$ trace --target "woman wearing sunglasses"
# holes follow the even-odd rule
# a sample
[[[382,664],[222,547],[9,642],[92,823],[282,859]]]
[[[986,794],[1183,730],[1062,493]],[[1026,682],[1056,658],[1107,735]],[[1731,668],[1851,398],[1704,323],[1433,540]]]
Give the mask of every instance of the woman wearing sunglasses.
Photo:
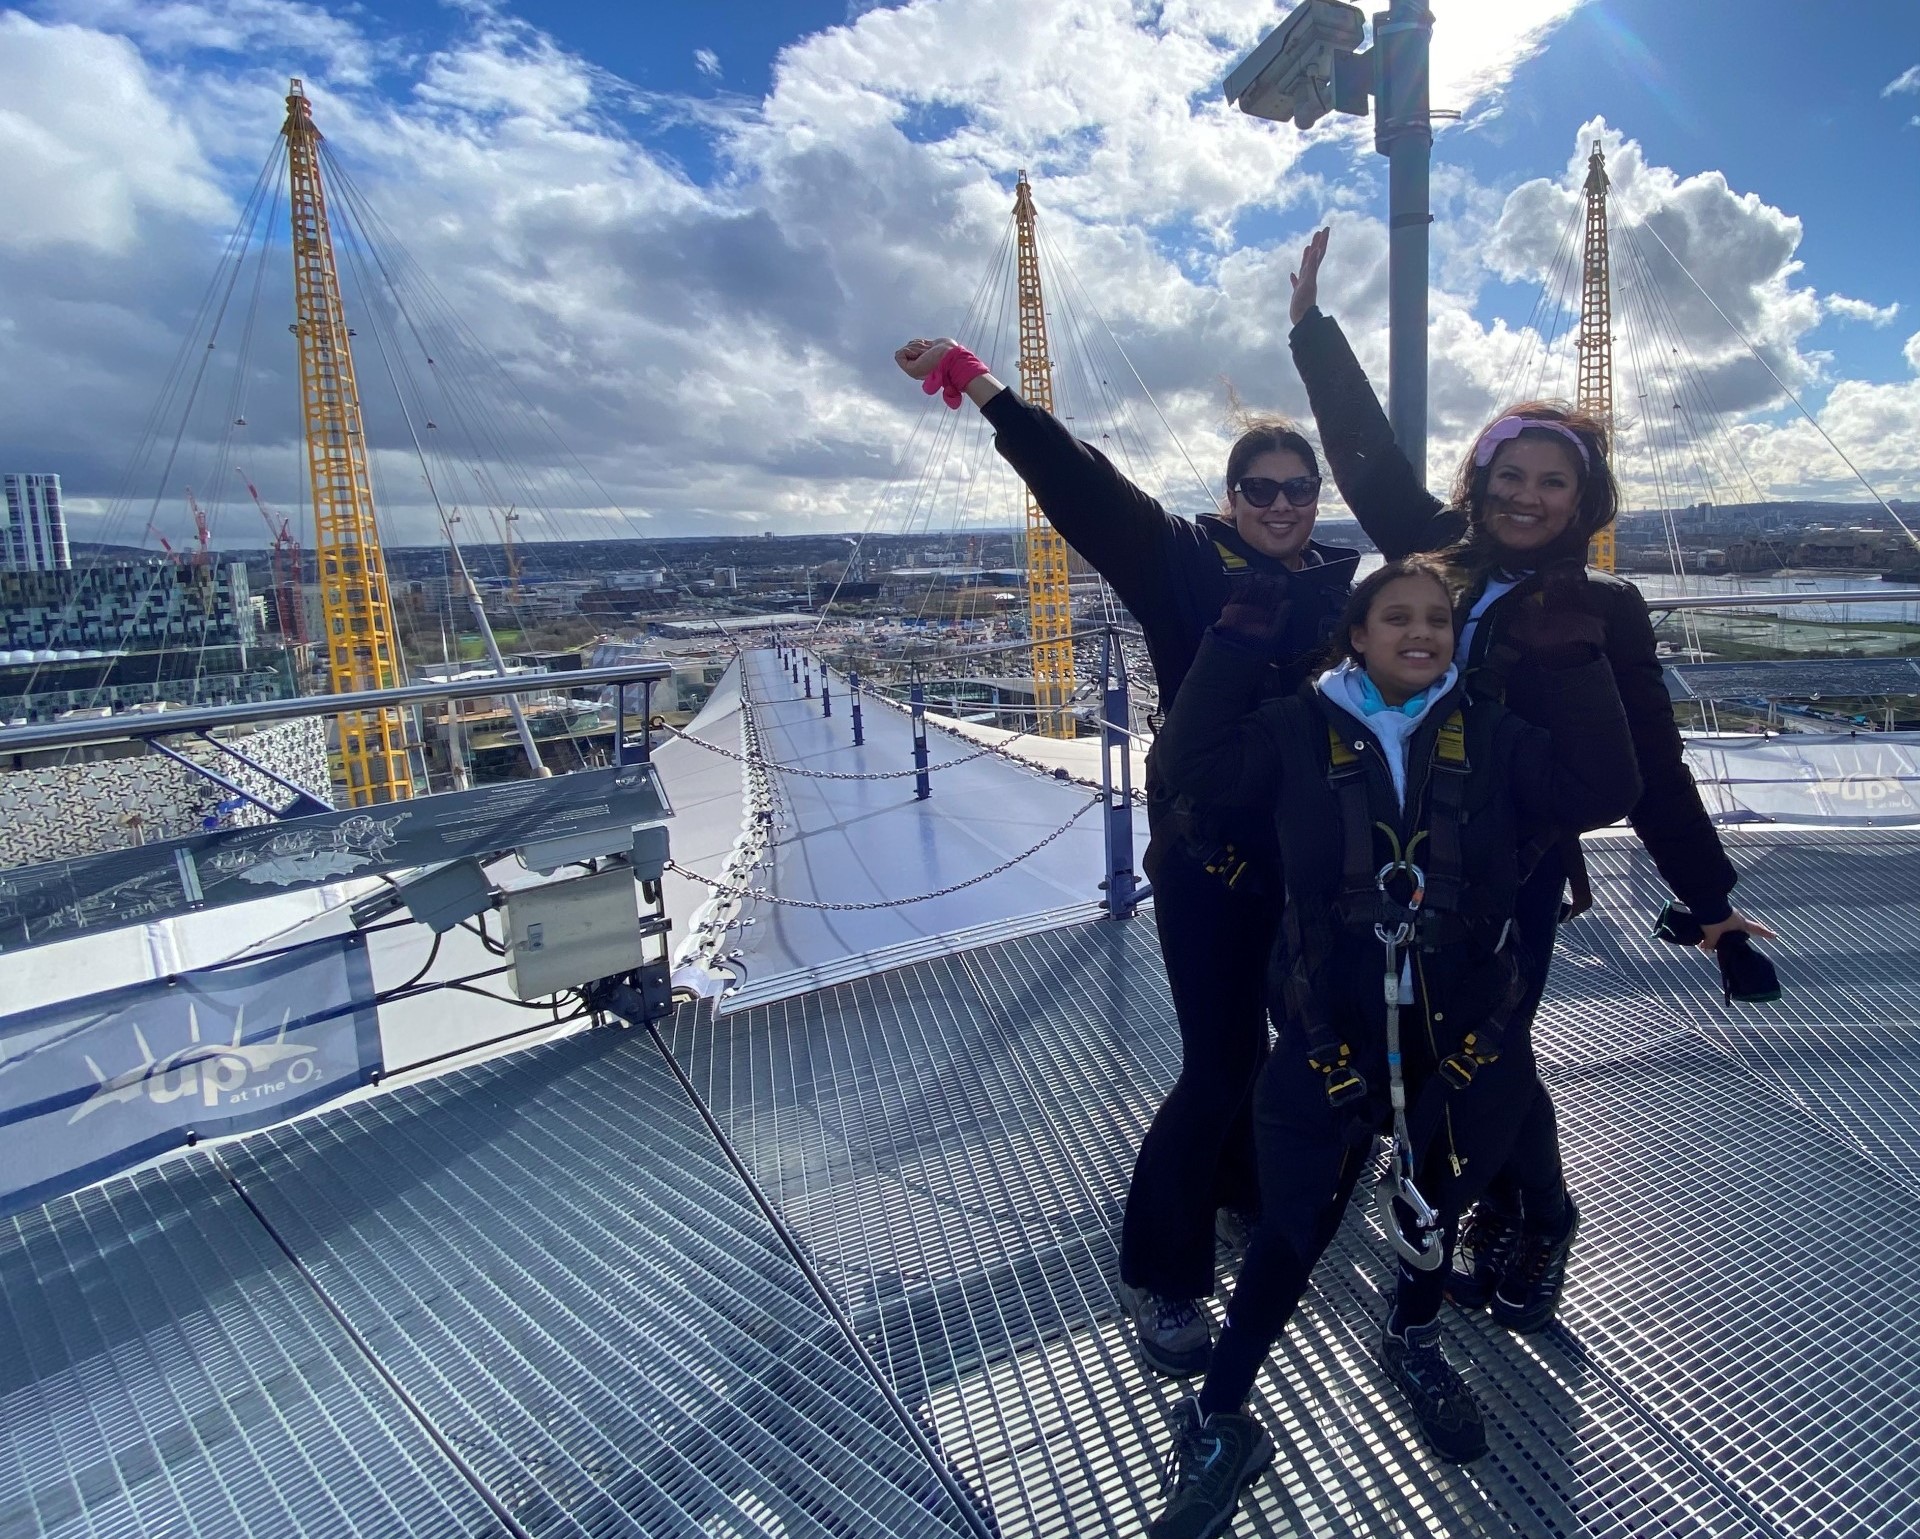
[[[1628,719],[1644,789],[1628,818],[1666,882],[1702,927],[1706,951],[1731,931],[1773,934],[1731,905],[1736,876],[1686,765],[1645,602],[1634,584],[1584,565],[1588,543],[1615,515],[1617,496],[1604,425],[1585,412],[1547,401],[1512,406],[1481,431],[1463,466],[1450,504],[1434,497],[1396,445],[1389,422],[1338,324],[1317,308],[1317,279],[1330,237],[1322,228],[1304,250],[1291,297],[1291,348],[1337,483],[1354,516],[1390,561],[1414,552],[1442,552],[1462,585],[1460,659],[1469,689],[1503,699],[1529,721],[1543,720],[1541,673],[1515,630],[1521,612],[1547,598],[1580,605],[1602,622],[1608,659]],[[1462,1308],[1489,1307],[1497,1322],[1518,1333],[1543,1329],[1556,1311],[1579,1215],[1564,1183],[1553,1106],[1542,1084],[1504,1170],[1467,1220],[1447,1293]],[[1523,891],[1514,917],[1527,992],[1514,1027],[1528,1030],[1544,991],[1557,924],[1590,902],[1577,837],[1546,847]]]
[[[1120,1248],[1120,1295],[1136,1325],[1142,1358],[1158,1373],[1181,1377],[1204,1372],[1211,1352],[1211,1329],[1198,1301],[1213,1292],[1217,1213],[1224,1237],[1241,1239],[1258,1203],[1250,1092],[1268,1052],[1263,973],[1280,921],[1283,889],[1271,820],[1168,793],[1150,753],[1147,778],[1150,841],[1144,865],[1154,888],[1154,915],[1182,1041],[1181,1071],[1142,1141],[1127,1199]],[[967,349],[943,338],[911,340],[894,354],[900,368],[953,408],[970,398],[996,430],[996,448],[1027,484],[1048,521],[1109,583],[1144,631],[1163,711],[1168,710],[1234,580],[1263,576],[1284,585],[1283,612],[1270,645],[1267,688],[1276,695],[1294,693],[1337,625],[1357,564],[1357,551],[1320,546],[1312,537],[1321,483],[1313,447],[1291,424],[1276,420],[1253,424],[1227,457],[1225,511],[1190,520],[1172,515],[1051,414],[1021,399]]]

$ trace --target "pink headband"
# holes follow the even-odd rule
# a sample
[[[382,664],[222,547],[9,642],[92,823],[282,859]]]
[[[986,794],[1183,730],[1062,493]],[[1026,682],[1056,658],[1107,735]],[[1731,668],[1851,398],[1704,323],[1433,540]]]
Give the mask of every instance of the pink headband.
[[[1550,419],[1516,416],[1507,416],[1496,421],[1482,433],[1474,448],[1474,465],[1484,467],[1490,463],[1500,445],[1515,439],[1527,430],[1540,430],[1555,433],[1572,443],[1578,452],[1583,469],[1590,470],[1591,465],[1588,448],[1580,436],[1564,423]]]

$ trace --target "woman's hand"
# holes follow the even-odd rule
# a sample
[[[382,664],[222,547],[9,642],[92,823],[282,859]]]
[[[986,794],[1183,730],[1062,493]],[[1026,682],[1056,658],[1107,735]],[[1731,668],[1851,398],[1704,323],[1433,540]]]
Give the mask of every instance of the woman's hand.
[[[1736,910],[1726,920],[1716,924],[1702,926],[1702,939],[1697,943],[1704,952],[1713,954],[1718,941],[1726,934],[1733,932],[1743,932],[1757,939],[1776,939],[1775,932],[1765,925]]]
[[[894,359],[898,366],[911,378],[924,381],[937,365],[944,354],[955,345],[954,339],[944,337],[930,340],[922,338],[912,339],[894,352]]]
[[[1292,288],[1289,311],[1290,323],[1296,326],[1317,303],[1317,282],[1320,267],[1326,253],[1331,229],[1323,227],[1311,238],[1302,252],[1299,271],[1291,275]]]
[[[1289,580],[1282,574],[1257,571],[1237,574],[1229,578],[1227,596],[1214,628],[1221,634],[1256,650],[1268,650],[1278,645],[1287,628],[1292,606]]]

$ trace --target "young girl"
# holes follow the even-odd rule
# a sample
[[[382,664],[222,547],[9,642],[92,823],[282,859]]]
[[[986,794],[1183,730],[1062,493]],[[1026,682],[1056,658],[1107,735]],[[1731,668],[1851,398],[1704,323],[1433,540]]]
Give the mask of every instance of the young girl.
[[[1600,826],[1621,816],[1640,794],[1632,744],[1592,618],[1576,607],[1535,604],[1515,623],[1551,683],[1543,728],[1462,689],[1454,660],[1453,592],[1437,562],[1415,556],[1391,562],[1354,588],[1337,641],[1338,661],[1295,695],[1261,704],[1257,692],[1265,651],[1283,619],[1284,592],[1250,582],[1228,600],[1186,678],[1160,741],[1162,769],[1172,787],[1205,787],[1222,804],[1266,808],[1275,820],[1287,885],[1286,923],[1270,967],[1268,998],[1280,1035],[1254,1094],[1262,1209],[1201,1393],[1178,1414],[1172,1497],[1150,1532],[1167,1537],[1211,1535],[1229,1521],[1245,1482],[1272,1457],[1272,1446],[1243,1408],[1261,1364],[1286,1325],[1370,1155],[1374,1134],[1392,1132],[1401,1175],[1391,1206],[1402,1262],[1380,1356],[1434,1450],[1449,1461],[1475,1458],[1486,1449],[1477,1403],[1441,1352],[1437,1318],[1452,1223],[1503,1158],[1535,1081],[1529,1045],[1506,1030],[1522,989],[1509,935],[1528,851],[1544,833]]]
[[[1535,402],[1510,407],[1483,430],[1465,460],[1450,503],[1433,497],[1397,447],[1387,419],[1337,323],[1317,308],[1317,277],[1329,240],[1323,228],[1304,249],[1291,300],[1291,350],[1311,403],[1332,473],[1352,512],[1386,557],[1441,550],[1462,593],[1461,667],[1470,691],[1501,698],[1527,719],[1541,722],[1542,679],[1511,621],[1549,589],[1592,614],[1630,726],[1643,793],[1628,817],[1666,882],[1703,927],[1702,948],[1709,951],[1731,930],[1767,937],[1773,932],[1733,908],[1736,876],[1687,768],[1645,601],[1631,583],[1584,565],[1588,542],[1615,517],[1617,497],[1604,423],[1563,403]],[[1552,1320],[1579,1218],[1563,1178],[1553,1106],[1544,1085],[1537,1085],[1508,1166],[1471,1217],[1460,1240],[1464,1263],[1448,1282],[1449,1297],[1464,1307],[1489,1307],[1496,1321],[1517,1332],[1541,1329]],[[1585,871],[1576,839],[1547,849],[1521,895],[1514,919],[1525,990],[1513,1030],[1528,1033],[1547,980],[1564,890],[1573,883],[1572,914],[1587,906]]]

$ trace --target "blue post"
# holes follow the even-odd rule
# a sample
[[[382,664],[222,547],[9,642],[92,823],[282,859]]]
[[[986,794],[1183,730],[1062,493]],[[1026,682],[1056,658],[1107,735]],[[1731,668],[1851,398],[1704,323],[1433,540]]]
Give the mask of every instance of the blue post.
[[[853,733],[853,742],[855,746],[863,746],[864,739],[862,709],[860,699],[860,683],[858,674],[850,674],[849,686],[850,690]]]
[[[813,681],[810,666],[806,672],[804,681],[806,698],[812,698],[814,693],[813,686]]]
[[[831,717],[832,712],[829,675],[823,670],[821,685],[821,699],[823,710],[823,717]]]
[[[913,740],[913,760],[916,771],[916,799],[929,799],[931,792],[928,770],[928,756],[925,721],[925,696],[923,684],[917,682],[912,685],[910,694]]]
[[[1133,866],[1133,843],[1130,739],[1125,729],[1130,727],[1130,706],[1125,661],[1115,633],[1109,628],[1103,650],[1102,792],[1106,837],[1106,877],[1103,883],[1108,918],[1131,918],[1144,894],[1136,881]]]

